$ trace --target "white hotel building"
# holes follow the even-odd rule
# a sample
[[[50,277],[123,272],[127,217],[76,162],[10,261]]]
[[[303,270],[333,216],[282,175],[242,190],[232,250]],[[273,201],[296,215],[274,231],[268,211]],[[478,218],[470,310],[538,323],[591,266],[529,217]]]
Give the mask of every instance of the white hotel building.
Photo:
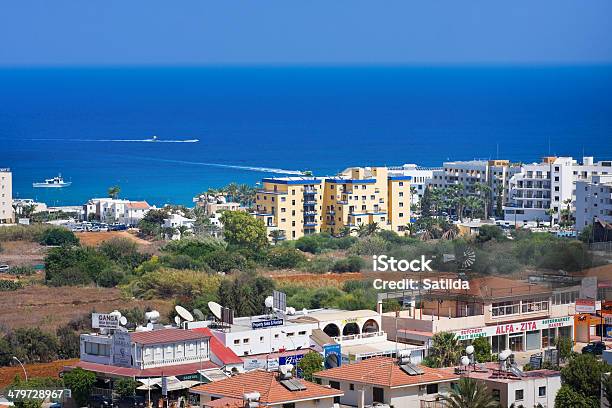
[[[470,161],[461,161],[443,162],[443,168],[433,172],[433,177],[429,184],[435,188],[443,188],[453,185],[463,185],[463,195],[473,195],[477,194],[475,186],[478,183],[487,184],[491,189],[491,195],[489,201],[489,216],[494,213],[498,195],[501,194],[502,203],[508,201],[509,181],[512,176],[520,171],[520,166],[511,163],[507,160],[472,160]]]
[[[13,214],[12,187],[12,174],[10,168],[0,168],[0,224],[13,223],[14,219]]]
[[[606,222],[612,223],[612,174],[605,175],[593,176],[591,181],[578,181],[576,184],[576,229],[580,232],[586,226],[592,224],[594,219]]]
[[[434,171],[438,171],[442,169],[440,168],[422,167],[415,164],[405,164],[398,167],[388,167],[388,174],[391,176],[407,176],[411,177],[410,183],[412,188],[413,186],[416,194],[411,194],[411,200],[412,204],[417,204],[421,200],[426,188],[431,183]]]
[[[612,174],[612,161],[593,162],[593,157],[584,157],[581,165],[571,157],[544,157],[541,163],[523,165],[520,172],[516,173],[510,180],[509,191],[509,202],[504,208],[504,221],[514,221],[522,223],[530,221],[550,221],[550,216],[545,213],[551,208],[555,211],[552,217],[554,223],[559,223],[561,216],[561,211],[567,207],[566,200],[570,200],[570,209],[573,214],[576,209],[575,203],[576,199],[576,183],[582,181],[590,181],[593,176]]]

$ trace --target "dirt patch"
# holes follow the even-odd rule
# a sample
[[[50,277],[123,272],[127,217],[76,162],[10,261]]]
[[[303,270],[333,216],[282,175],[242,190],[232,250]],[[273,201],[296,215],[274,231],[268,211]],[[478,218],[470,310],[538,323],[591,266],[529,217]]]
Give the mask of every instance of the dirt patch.
[[[47,253],[48,248],[37,243],[25,241],[9,241],[7,242],[2,242],[2,252],[0,252],[0,263],[5,263],[11,266],[20,266],[40,264],[44,263],[44,259]]]
[[[133,241],[140,246],[147,246],[151,244],[150,242],[137,237],[134,233],[126,231],[110,231],[106,232],[83,232],[74,234],[79,238],[81,244],[85,246],[97,246],[103,242],[110,240],[114,238],[125,238],[129,239]]]
[[[29,364],[24,365],[29,378],[38,377],[53,377],[57,378],[65,366],[73,365],[80,360],[77,359],[72,359],[68,360],[60,360],[49,363]],[[16,366],[6,367],[0,367],[0,390],[11,384],[16,375],[23,379],[24,379],[24,374],[21,366],[17,365]]]
[[[38,327],[46,331],[55,331],[58,327],[67,323],[72,319],[95,310],[101,312],[109,312],[116,309],[139,307],[144,308],[148,306],[159,311],[162,316],[166,316],[172,306],[172,301],[154,300],[148,301],[124,298],[118,288],[72,287],[50,287],[37,285],[10,292],[3,292],[0,298],[0,321],[2,325],[1,329],[11,329],[23,327]]]

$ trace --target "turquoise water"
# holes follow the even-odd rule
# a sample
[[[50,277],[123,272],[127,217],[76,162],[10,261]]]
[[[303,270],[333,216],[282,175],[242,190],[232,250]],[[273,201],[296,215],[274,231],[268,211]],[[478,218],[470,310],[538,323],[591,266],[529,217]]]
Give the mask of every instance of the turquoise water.
[[[233,181],[252,184],[264,177],[308,169],[318,174],[333,174],[351,165],[397,165],[410,162],[433,167],[448,159],[503,158],[533,162],[543,155],[595,155],[597,159],[612,158],[612,67],[516,68],[379,68],[183,68],[107,69],[0,69],[0,167],[11,167],[14,174],[14,196],[41,199],[50,204],[80,204],[90,197],[105,195],[107,187],[117,184],[122,188],[122,196],[133,199],[145,199],[153,204],[176,203],[189,204],[193,195],[210,187],[218,187]],[[66,189],[33,189],[30,184],[61,173],[74,184]],[[198,143],[170,143],[127,141],[149,139],[155,134],[162,140],[200,139]]]

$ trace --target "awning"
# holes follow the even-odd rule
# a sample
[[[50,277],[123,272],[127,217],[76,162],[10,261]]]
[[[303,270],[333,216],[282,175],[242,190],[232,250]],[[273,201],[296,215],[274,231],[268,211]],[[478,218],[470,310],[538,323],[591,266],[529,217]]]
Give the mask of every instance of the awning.
[[[185,389],[188,389],[202,382],[189,380],[183,381],[178,380],[175,376],[170,376],[166,377],[167,383],[167,387],[168,391],[173,391]],[[157,388],[162,389],[162,378],[158,377],[157,378],[139,379],[139,382],[143,383],[143,385],[136,388],[139,390],[148,390]]]

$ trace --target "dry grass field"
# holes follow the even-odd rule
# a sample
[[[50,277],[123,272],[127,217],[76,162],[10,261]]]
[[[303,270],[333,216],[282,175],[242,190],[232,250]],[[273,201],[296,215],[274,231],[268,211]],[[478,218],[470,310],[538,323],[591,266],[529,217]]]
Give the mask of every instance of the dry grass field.
[[[173,305],[171,301],[157,300],[146,301],[133,299],[125,299],[118,288],[72,287],[48,287],[40,285],[35,285],[11,292],[3,292],[0,298],[0,328],[39,327],[43,330],[51,331],[75,318],[92,311],[109,312],[115,309],[149,306],[157,310],[165,317]]]
[[[53,377],[57,378],[59,373],[61,372],[64,366],[72,365],[78,361],[78,359],[72,359],[70,360],[60,360],[49,363],[31,364],[26,364],[25,367],[29,377]],[[0,390],[11,384],[16,375],[23,379],[24,377],[22,368],[18,365],[14,366],[8,367],[0,367]]]

